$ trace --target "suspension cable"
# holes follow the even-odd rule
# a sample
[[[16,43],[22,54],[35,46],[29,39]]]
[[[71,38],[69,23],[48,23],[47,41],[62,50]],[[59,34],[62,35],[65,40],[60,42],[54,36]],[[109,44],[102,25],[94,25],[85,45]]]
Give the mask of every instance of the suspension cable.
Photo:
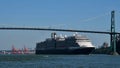
[[[81,23],[86,22],[88,22],[102,17],[110,15],[110,13],[107,13],[97,16],[92,17],[81,20]]]

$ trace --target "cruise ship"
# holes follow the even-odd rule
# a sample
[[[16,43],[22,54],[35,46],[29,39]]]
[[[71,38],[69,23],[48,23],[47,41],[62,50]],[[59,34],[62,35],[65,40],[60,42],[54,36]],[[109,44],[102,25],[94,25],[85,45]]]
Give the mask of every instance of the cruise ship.
[[[51,38],[48,38],[44,41],[36,43],[36,48],[35,53],[38,54],[78,54],[87,55],[91,53],[95,48],[92,44],[90,40],[87,38],[78,34],[79,33],[76,33],[71,36],[66,36],[68,35],[62,36],[64,35],[57,36],[57,34],[55,33],[51,33]]]

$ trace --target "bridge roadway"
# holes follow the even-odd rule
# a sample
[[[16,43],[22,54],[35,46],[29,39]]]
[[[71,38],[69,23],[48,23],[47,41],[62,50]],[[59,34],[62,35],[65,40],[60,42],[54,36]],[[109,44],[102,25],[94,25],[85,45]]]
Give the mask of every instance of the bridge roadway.
[[[60,29],[46,28],[39,28],[25,27],[0,27],[0,30],[36,30],[49,31],[58,31],[71,32],[79,32],[88,33],[92,33],[105,34],[120,34],[119,32],[113,32],[115,33],[111,32],[97,31],[90,31],[84,30],[80,30],[66,29]]]

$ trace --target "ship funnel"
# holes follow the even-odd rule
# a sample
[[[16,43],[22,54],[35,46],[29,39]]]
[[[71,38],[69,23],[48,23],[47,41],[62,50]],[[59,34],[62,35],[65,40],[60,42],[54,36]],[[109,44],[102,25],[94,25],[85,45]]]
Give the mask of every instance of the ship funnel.
[[[63,36],[66,38],[67,38],[67,35]]]
[[[52,33],[51,34],[51,38],[54,39],[56,38],[56,33],[54,32]]]
[[[77,36],[78,34],[76,31],[74,35],[73,33],[73,36]]]

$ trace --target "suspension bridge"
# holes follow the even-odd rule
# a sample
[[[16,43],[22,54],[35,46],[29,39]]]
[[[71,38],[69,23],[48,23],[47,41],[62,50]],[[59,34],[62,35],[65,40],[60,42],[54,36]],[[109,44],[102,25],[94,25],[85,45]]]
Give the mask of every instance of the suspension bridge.
[[[111,14],[111,31],[110,32],[98,31],[93,31],[83,30],[79,30],[65,29],[60,29],[46,28],[38,28],[24,27],[0,27],[0,30],[36,30],[49,31],[57,31],[70,32],[77,32],[90,33],[104,34],[109,34],[110,36],[110,43],[111,41],[110,45],[111,43],[111,48],[113,49],[110,49],[114,52],[112,53],[116,55],[117,54],[116,49],[116,35],[119,34],[120,36],[120,32],[115,32],[115,11],[112,11]]]

